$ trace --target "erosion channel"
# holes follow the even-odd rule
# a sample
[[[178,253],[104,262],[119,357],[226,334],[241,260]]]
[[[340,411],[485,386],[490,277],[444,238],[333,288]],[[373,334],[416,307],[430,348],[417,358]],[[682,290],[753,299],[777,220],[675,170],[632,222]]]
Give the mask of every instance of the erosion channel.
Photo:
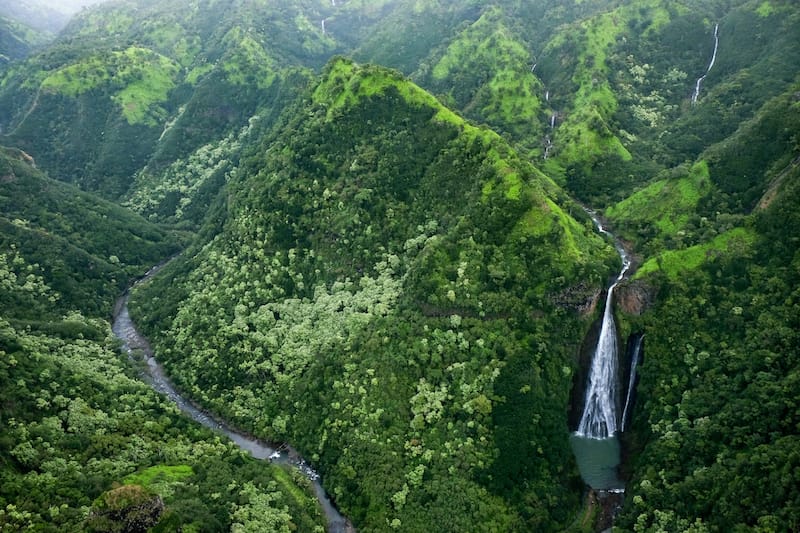
[[[141,377],[156,391],[169,397],[180,409],[194,420],[205,426],[226,436],[242,449],[248,452],[255,458],[281,464],[288,464],[300,470],[311,482],[327,521],[327,531],[331,533],[343,533],[355,531],[349,521],[339,513],[322,487],[320,477],[298,453],[289,446],[283,445],[277,448],[233,428],[224,421],[210,415],[197,407],[177,391],[165,373],[164,369],[156,359],[148,340],[138,332],[130,316],[128,308],[130,289],[116,302],[112,328],[113,332],[122,342],[122,348],[131,357],[141,357],[146,364]],[[145,282],[158,273],[163,264],[152,269],[133,286]]]
[[[624,429],[629,410],[635,380],[633,375],[641,347],[641,335],[633,345],[633,353],[630,358],[623,358],[619,348],[620,344],[613,311],[614,290],[627,274],[631,266],[629,255],[619,241],[605,229],[595,212],[587,210],[599,232],[611,238],[622,261],[621,271],[608,289],[599,337],[592,357],[584,395],[581,419],[570,441],[583,480],[597,493],[624,493],[624,484],[618,475],[621,454],[618,433]],[[626,383],[623,379],[622,366],[627,359],[631,360],[630,376]]]

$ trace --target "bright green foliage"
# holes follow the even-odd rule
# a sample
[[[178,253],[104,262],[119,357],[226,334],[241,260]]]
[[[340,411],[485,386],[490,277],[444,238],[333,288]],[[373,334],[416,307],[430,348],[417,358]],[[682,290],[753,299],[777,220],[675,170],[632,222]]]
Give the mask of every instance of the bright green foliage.
[[[162,481],[167,482],[173,482],[180,481],[194,474],[190,465],[177,465],[175,466],[157,466],[146,469],[140,472],[127,477],[123,480],[126,484],[136,484],[144,486],[148,486],[156,482]]]
[[[107,55],[91,56],[85,60],[62,68],[49,75],[42,83],[41,90],[61,93],[74,97],[91,90],[108,85],[116,90],[113,99],[121,108],[122,113],[131,125],[142,122],[154,124],[159,119],[163,118],[164,110],[156,106],[166,101],[169,92],[174,86],[173,79],[179,68],[167,58],[144,48],[132,47],[122,51],[114,51]]]
[[[437,89],[450,86],[449,96],[461,107],[474,107],[488,124],[515,129],[523,125],[527,126],[539,120],[541,86],[530,71],[531,57],[525,46],[517,40],[511,31],[504,26],[501,10],[495,8],[487,10],[481,17],[448,46],[444,54],[433,67],[430,74],[432,86]],[[489,76],[484,85],[468,92],[469,87],[461,85],[453,86],[452,80],[467,73],[488,70]]]
[[[680,250],[670,250],[662,253],[644,263],[636,273],[636,277],[644,277],[657,271],[663,272],[670,280],[674,281],[684,273],[698,268],[715,256],[730,250],[747,250],[754,240],[753,233],[744,228],[736,228],[717,236],[710,242],[696,245]]]
[[[137,175],[133,191],[125,205],[142,214],[154,219],[164,220],[175,223],[188,219],[199,222],[205,214],[211,199],[226,180],[232,166],[232,160],[237,157],[243,141],[246,141],[254,123],[259,119],[255,116],[251,121],[251,126],[242,130],[237,137],[232,134],[218,142],[200,147],[185,160],[179,159],[155,175],[144,169]]]
[[[650,240],[671,238],[684,232],[689,220],[696,212],[700,199],[713,190],[706,161],[700,161],[688,169],[688,176],[679,176],[687,171],[686,167],[673,170],[675,177],[665,178],[654,182],[607,210],[605,215],[614,220],[622,232],[637,226],[639,232],[650,231],[647,235]]]
[[[274,82],[276,66],[274,60],[267,54],[262,46],[240,28],[235,26],[223,40],[223,45],[226,45],[229,51],[222,64],[227,80],[236,85],[254,84],[261,89],[266,89]]]
[[[230,180],[219,232],[182,263],[134,294],[134,313],[153,334],[160,352],[182,388],[202,403],[260,435],[291,441],[322,470],[327,488],[348,516],[365,529],[416,531],[434,528],[445,531],[555,528],[567,521],[576,501],[566,488],[574,481],[563,414],[569,394],[571,358],[559,341],[586,326],[572,307],[582,304],[581,288],[600,287],[615,253],[588,228],[570,219],[565,210],[583,211],[558,196],[555,185],[518,157],[496,134],[471,126],[395,72],[338,59],[330,63],[307,104],[298,106],[254,149]],[[536,219],[542,228],[531,229],[524,221]],[[538,309],[542,316],[534,321],[530,309]],[[551,498],[536,504],[544,490]]]
[[[313,94],[313,101],[326,107],[329,119],[338,111],[358,103],[361,98],[384,94],[391,89],[400,95],[407,104],[422,108],[436,109],[435,120],[461,126],[465,122],[426,92],[415,85],[409,83],[397,72],[381,68],[374,68],[369,66],[361,67],[350,61],[343,59],[336,59],[327,67],[325,80],[318,85]]]
[[[578,66],[571,82],[578,88],[573,101],[573,109],[559,133],[558,140],[566,145],[559,153],[560,160],[565,166],[599,155],[617,155],[623,160],[629,160],[631,156],[618,139],[608,128],[607,121],[617,109],[616,97],[607,81],[608,70],[606,58],[609,49],[615,42],[622,30],[620,10],[604,14],[580,25],[577,29],[584,42],[578,45],[581,52],[578,58]],[[558,35],[555,41],[560,44]],[[546,49],[544,53],[553,53]]]
[[[768,17],[773,14],[775,9],[773,5],[767,0],[765,0],[760,4],[756,10],[757,14],[761,17]]]
[[[231,533],[245,533],[255,531],[268,531],[278,533],[290,533],[293,528],[292,517],[287,506],[278,507],[282,498],[282,494],[273,490],[272,492],[263,492],[257,487],[251,483],[245,483],[239,496],[245,503],[233,506],[232,518],[234,522],[231,527]]]

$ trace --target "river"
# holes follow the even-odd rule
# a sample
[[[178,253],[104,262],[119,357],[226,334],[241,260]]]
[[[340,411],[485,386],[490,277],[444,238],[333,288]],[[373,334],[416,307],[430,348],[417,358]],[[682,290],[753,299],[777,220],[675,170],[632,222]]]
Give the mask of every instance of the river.
[[[136,328],[130,316],[128,306],[131,291],[127,291],[116,303],[112,328],[113,333],[122,341],[123,350],[131,357],[140,354],[146,364],[141,375],[142,379],[158,392],[168,397],[186,414],[194,420],[207,427],[226,436],[242,449],[250,453],[255,458],[281,464],[289,464],[301,471],[311,482],[317,498],[327,520],[327,531],[331,533],[351,533],[355,531],[351,523],[336,509],[322,486],[320,477],[307,462],[290,446],[282,445],[277,448],[232,427],[224,421],[201,410],[178,392],[167,376],[163,368],[156,358],[150,343]],[[163,264],[148,271],[146,275],[134,285],[147,281],[159,272]]]

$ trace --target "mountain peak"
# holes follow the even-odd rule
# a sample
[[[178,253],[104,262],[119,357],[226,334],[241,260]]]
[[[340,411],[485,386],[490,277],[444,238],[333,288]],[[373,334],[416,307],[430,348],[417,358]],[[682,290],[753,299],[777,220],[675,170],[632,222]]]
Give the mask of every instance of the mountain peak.
[[[361,99],[383,94],[393,90],[407,103],[415,107],[427,107],[435,111],[434,120],[460,126],[464,125],[464,120],[442,104],[432,95],[409,80],[396,70],[373,65],[362,65],[343,57],[336,57],[330,61],[323,74],[322,80],[313,93],[313,103],[327,107],[329,118],[339,111],[357,104]]]

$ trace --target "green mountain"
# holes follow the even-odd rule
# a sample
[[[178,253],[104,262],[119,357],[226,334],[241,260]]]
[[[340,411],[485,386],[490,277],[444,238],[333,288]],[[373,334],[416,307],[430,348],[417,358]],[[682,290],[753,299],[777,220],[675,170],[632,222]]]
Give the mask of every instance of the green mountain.
[[[33,45],[37,44],[43,39],[36,31],[7,17],[0,16],[0,65],[3,65],[12,60],[20,59],[28,55]]]
[[[104,317],[109,315],[113,301],[127,285],[130,279],[180,249],[180,243],[165,230],[148,223],[138,216],[116,205],[80,191],[74,187],[48,178],[35,168],[33,159],[26,153],[16,149],[0,148],[0,245],[8,267],[18,262],[20,268],[15,270],[18,282],[22,282],[27,271],[49,288],[47,292],[32,294],[33,301],[4,301],[4,309],[10,315],[31,319],[56,317],[65,312],[79,310],[90,316]]]
[[[621,340],[644,331],[645,349],[631,425],[622,437],[626,491],[614,526],[626,531],[780,531],[797,529],[798,517],[797,308],[797,181],[800,156],[800,13],[792,0],[599,0],[568,2],[393,0],[200,0],[124,0],[82,11],[53,44],[22,60],[24,38],[0,73],[0,143],[25,151],[3,151],[3,243],[12,335],[60,338],[60,317],[74,310],[100,318],[131,276],[187,244],[187,252],[134,294],[133,311],[180,387],[205,407],[258,435],[291,442],[322,471],[328,493],[360,530],[371,531],[531,531],[604,529],[611,519],[588,498],[581,509],[582,486],[567,441],[589,347],[596,333],[599,295],[618,265],[613,249],[595,234],[577,199],[596,209],[632,251],[638,270],[617,289],[615,307]],[[28,153],[55,182],[31,169]]]
[[[599,291],[615,258],[611,248],[567,213],[583,212],[493,132],[470,125],[396,72],[337,58],[325,68],[320,82],[245,157],[210,221],[220,229],[167,275],[135,293],[135,316],[147,327],[179,385],[208,407],[271,439],[291,441],[318,465],[341,510],[366,529],[440,530],[556,528],[570,523],[577,501],[575,472],[570,463],[565,419],[576,347],[588,318],[573,311]],[[550,499],[530,508],[545,489]]]

